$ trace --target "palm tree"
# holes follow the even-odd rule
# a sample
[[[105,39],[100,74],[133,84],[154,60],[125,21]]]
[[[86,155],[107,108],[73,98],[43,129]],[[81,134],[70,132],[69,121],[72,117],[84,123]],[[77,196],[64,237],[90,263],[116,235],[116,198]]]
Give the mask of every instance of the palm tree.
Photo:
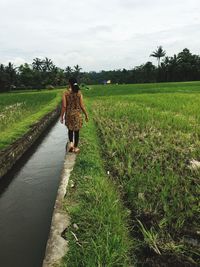
[[[80,71],[82,69],[78,64],[74,66],[74,73],[77,79],[79,79]]]
[[[78,64],[74,66],[74,72],[78,75],[80,72],[81,68],[82,69]]]
[[[164,50],[163,50],[162,46],[158,46],[157,49],[158,50],[156,50],[149,56],[157,58],[158,62],[158,67],[160,67],[160,58],[164,57],[166,55],[166,51]]]
[[[65,70],[67,78],[69,78],[71,75],[73,71],[71,67],[69,66],[67,66]]]
[[[41,60],[42,59],[37,58],[33,59],[33,64],[32,62],[33,69],[38,71],[42,70],[43,61]]]
[[[76,72],[78,72],[79,73],[82,68],[81,68],[78,64],[74,66],[75,73]]]
[[[43,61],[43,70],[46,71],[51,71],[54,65],[52,60],[47,58],[46,56],[45,59]]]

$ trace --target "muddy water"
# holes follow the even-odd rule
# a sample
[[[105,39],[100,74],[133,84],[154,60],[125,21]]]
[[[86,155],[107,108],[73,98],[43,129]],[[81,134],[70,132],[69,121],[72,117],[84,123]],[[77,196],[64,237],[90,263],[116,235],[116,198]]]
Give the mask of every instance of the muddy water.
[[[0,267],[41,267],[50,226],[53,209],[60,177],[63,165],[67,132],[64,126],[57,122],[48,132],[23,158],[20,162],[7,176],[0,180]]]

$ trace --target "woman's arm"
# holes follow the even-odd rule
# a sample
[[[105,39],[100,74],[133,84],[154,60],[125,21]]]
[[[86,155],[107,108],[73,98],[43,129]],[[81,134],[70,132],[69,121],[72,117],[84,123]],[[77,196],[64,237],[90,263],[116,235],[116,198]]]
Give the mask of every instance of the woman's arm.
[[[83,112],[85,116],[85,119],[88,123],[88,115],[83,102],[83,97],[81,93],[80,100],[80,105],[81,109]]]
[[[62,99],[62,105],[60,119],[60,121],[62,124],[64,119],[63,118],[66,111],[67,103],[66,99],[66,95],[64,92]]]

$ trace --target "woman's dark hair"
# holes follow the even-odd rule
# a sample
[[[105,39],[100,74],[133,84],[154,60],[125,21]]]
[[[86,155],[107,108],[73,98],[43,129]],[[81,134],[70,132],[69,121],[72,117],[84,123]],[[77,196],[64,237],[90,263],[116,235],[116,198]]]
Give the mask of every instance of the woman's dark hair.
[[[72,92],[77,93],[80,89],[77,82],[77,79],[72,77],[72,78],[69,79],[69,83],[72,89]]]

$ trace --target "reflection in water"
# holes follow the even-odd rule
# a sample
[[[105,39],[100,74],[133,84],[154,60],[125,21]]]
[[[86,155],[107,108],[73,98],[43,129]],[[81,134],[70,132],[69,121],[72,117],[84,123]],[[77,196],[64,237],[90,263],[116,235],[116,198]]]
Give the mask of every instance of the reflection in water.
[[[25,154],[23,158],[7,176],[0,180],[0,266],[5,267],[40,267],[44,256],[46,243],[48,236],[52,213],[64,159],[65,145],[67,139],[66,128],[58,122],[49,132],[33,149]]]

